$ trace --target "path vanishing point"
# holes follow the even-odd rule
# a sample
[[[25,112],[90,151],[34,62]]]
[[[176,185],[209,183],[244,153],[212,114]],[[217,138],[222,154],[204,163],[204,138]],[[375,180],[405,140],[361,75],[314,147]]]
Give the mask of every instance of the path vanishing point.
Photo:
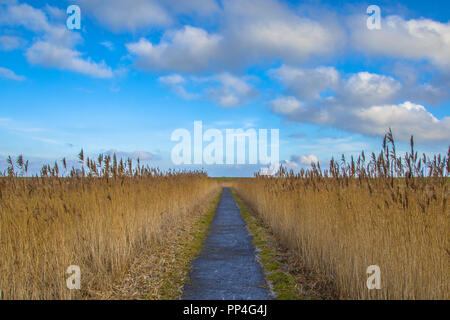
[[[252,238],[247,229],[245,221],[240,213],[240,209],[233,198],[229,188],[224,188],[206,239],[202,250],[198,257],[193,260],[189,276],[190,280],[185,286],[181,299],[200,300],[210,299],[215,300],[265,300],[273,298],[269,289],[261,266],[256,258],[255,248],[252,242]]]

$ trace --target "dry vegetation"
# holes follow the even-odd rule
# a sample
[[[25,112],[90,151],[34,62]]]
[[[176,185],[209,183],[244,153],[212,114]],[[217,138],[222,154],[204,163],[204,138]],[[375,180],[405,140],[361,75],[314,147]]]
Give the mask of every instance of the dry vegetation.
[[[419,157],[411,140],[411,151],[402,157],[397,155],[393,138],[390,132],[384,139],[382,151],[367,158],[363,152],[357,159],[331,161],[328,169],[322,170],[318,164],[313,164],[311,170],[302,170],[298,173],[281,170],[278,177],[257,176],[253,179],[211,180],[202,172],[163,172],[126,161],[101,155],[96,160],[84,158],[83,152],[79,154],[81,169],[67,169],[65,159],[58,165],[42,167],[40,176],[25,178],[29,166],[20,155],[16,160],[8,158],[9,168],[0,179],[0,290],[4,299],[141,298],[160,298],[176,296],[181,287],[166,288],[163,279],[177,273],[179,279],[185,279],[185,265],[191,256],[185,256],[179,271],[170,267],[177,264],[185,242],[195,238],[189,232],[208,209],[221,186],[232,186],[272,232],[280,243],[294,255],[295,264],[331,283],[337,298],[376,299],[449,299],[449,213],[448,206],[449,184],[449,156]],[[65,269],[70,265],[80,265],[82,274],[82,290],[67,290]],[[380,266],[382,289],[368,291],[366,268],[374,264]]]
[[[372,154],[368,160],[363,152],[358,158],[347,161],[344,157],[339,161],[332,160],[328,170],[322,170],[316,163],[312,169],[295,173],[282,170],[278,178],[257,176],[253,179],[237,179],[234,183],[234,188],[271,229],[281,243],[295,253],[300,263],[330,280],[339,298],[366,299],[449,299],[450,288],[449,247],[449,211],[448,206],[449,184],[449,156],[436,156],[431,159],[424,155],[419,158],[411,137],[411,151],[402,157],[397,155],[392,132],[385,136],[382,150],[378,155]],[[368,290],[366,286],[366,268],[370,265],[378,265],[381,269],[381,290]]]
[[[199,217],[204,212],[201,208],[209,205],[220,189],[217,181],[210,179],[202,172],[163,172],[139,165],[134,168],[131,160],[123,161],[114,157],[100,155],[97,160],[85,159],[82,151],[79,159],[83,166],[82,170],[68,169],[64,158],[60,169],[56,163],[53,167],[47,165],[42,168],[40,177],[22,178],[29,166],[20,156],[15,162],[9,157],[9,168],[0,181],[0,289],[4,299],[47,299],[102,298],[112,291],[116,283],[122,281],[136,258],[144,251],[148,253],[150,248],[159,252],[153,262],[156,269],[165,263],[160,250],[170,244],[176,229],[177,239],[182,239],[183,225],[191,222],[193,217]],[[81,269],[82,290],[68,290],[66,286],[66,270],[69,265],[79,265]]]

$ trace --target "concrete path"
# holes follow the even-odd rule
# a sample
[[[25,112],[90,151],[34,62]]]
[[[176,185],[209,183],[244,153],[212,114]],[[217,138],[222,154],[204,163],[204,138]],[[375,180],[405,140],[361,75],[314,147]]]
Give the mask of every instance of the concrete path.
[[[266,282],[262,268],[256,259],[255,250],[252,240],[238,206],[234,200],[229,188],[224,189],[202,251],[198,257],[192,262],[190,274],[190,281],[185,287],[181,299],[204,300],[209,299],[216,300],[227,299],[241,300],[258,299],[263,300],[272,298]]]

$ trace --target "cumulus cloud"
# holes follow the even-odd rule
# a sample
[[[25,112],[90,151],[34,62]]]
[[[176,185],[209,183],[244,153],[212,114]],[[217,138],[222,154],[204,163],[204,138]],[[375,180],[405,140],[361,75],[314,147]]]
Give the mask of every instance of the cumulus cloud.
[[[387,128],[392,127],[395,133],[400,139],[407,140],[411,134],[423,140],[435,140],[448,141],[450,129],[450,117],[444,117],[441,121],[433,115],[423,106],[407,101],[397,105],[377,105],[362,109],[355,110],[354,113],[358,121],[353,124],[358,131],[372,135],[381,135],[385,133]]]
[[[199,27],[187,26],[166,31],[159,42],[151,42],[144,38],[137,42],[127,44],[128,51],[136,57],[137,66],[150,71],[162,71],[188,73],[217,73],[230,71],[234,72],[254,63],[272,63],[281,59],[285,61],[299,63],[315,57],[321,57],[334,54],[342,45],[345,38],[345,34],[340,26],[331,20],[318,20],[302,17],[295,11],[275,0],[247,0],[243,1],[229,0],[223,2],[223,8],[220,12],[221,22],[213,33]]]
[[[76,72],[99,78],[109,78],[113,76],[112,70],[103,62],[97,63],[83,57],[82,53],[76,50],[75,46],[83,40],[78,33],[68,31],[64,25],[54,24],[50,23],[44,11],[35,8],[27,4],[21,4],[19,5],[11,5],[0,11],[0,25],[17,26],[21,26],[35,33],[37,37],[34,43],[25,52],[28,62],[54,68]],[[58,9],[47,6],[46,9],[52,16],[58,15]]]
[[[172,74],[158,78],[159,82],[169,86],[176,94],[185,99],[205,99],[213,101],[223,107],[235,107],[246,103],[258,95],[258,90],[251,85],[246,77],[240,77],[227,73],[222,73],[207,77],[192,77],[186,78],[179,74]],[[191,93],[187,91],[185,87],[189,83],[193,83],[197,86],[201,86],[200,93]]]
[[[222,73],[212,77],[206,80],[218,83],[219,87],[209,89],[208,95],[212,100],[217,102],[220,106],[225,107],[234,107],[240,105],[249,101],[249,100],[257,95],[257,90],[254,88],[243,78],[235,76],[229,73]]]
[[[450,130],[450,118],[446,117],[440,120],[435,117],[422,105],[412,103],[407,98],[402,84],[392,77],[388,76],[364,72],[341,76],[333,69],[325,69],[321,67],[314,69],[300,69],[283,66],[280,68],[269,72],[286,86],[291,96],[282,96],[271,101],[272,111],[283,116],[289,120],[302,123],[311,123],[339,128],[372,136],[382,135],[391,127],[396,135],[401,140],[407,140],[412,133],[419,141],[447,141]],[[297,83],[301,83],[308,87],[320,83],[313,94],[297,88]],[[333,91],[331,95],[322,95],[329,90]]]
[[[302,105],[303,105],[299,100],[292,96],[285,96],[276,99],[272,101],[271,102],[272,111],[276,113],[289,116],[289,115],[294,114],[298,112],[302,109]]]
[[[182,76],[178,74],[170,74],[170,75],[159,77],[158,80],[159,82],[168,86],[173,90],[176,94],[184,99],[189,100],[197,98],[199,98],[199,95],[192,93],[187,92],[187,91],[184,86],[187,82],[185,78]]]
[[[75,50],[56,44],[44,41],[38,41],[29,48],[26,53],[26,57],[31,64],[38,64],[47,67],[57,68],[57,69],[73,71],[99,78],[110,78],[114,75],[111,70],[104,62],[98,63],[93,62],[88,59],[83,59],[81,53]]]
[[[189,26],[185,26],[179,30],[166,32],[159,44],[153,44],[145,38],[141,38],[138,42],[132,43],[128,43],[126,46],[129,52],[137,56],[137,66],[144,69],[154,71],[167,71],[190,72],[195,73],[205,71],[213,66],[213,58],[218,54],[219,44],[221,40],[221,36],[214,34],[210,34],[203,29]]]
[[[239,62],[244,59],[257,60],[266,60],[281,59],[290,63],[296,63],[303,62],[311,57],[324,56],[330,55],[340,49],[345,40],[345,34],[340,25],[332,20],[316,20],[300,16],[297,11],[291,9],[281,2],[273,0],[230,0],[224,2],[224,12],[226,24],[223,32],[230,43],[229,48],[234,48],[237,54],[233,57]]]
[[[291,156],[291,161],[295,162],[300,164],[311,165],[311,163],[318,163],[319,161],[318,157],[316,155],[312,154],[307,154],[309,155],[295,155]]]
[[[416,19],[406,20],[398,16],[388,16],[383,19],[381,29],[371,31],[364,27],[366,17],[353,17],[350,19],[351,35],[355,49],[362,51],[370,55],[379,55],[416,60],[426,59],[436,66],[450,71],[450,22],[444,23],[422,18]]]
[[[85,9],[87,13],[91,14],[104,26],[114,31],[133,31],[154,26],[167,26],[171,24],[173,20],[169,13],[158,1],[148,0],[133,0],[132,4],[127,1],[117,0],[78,0],[77,2]]]
[[[24,76],[18,75],[13,71],[11,70],[6,68],[0,67],[0,78],[3,78],[18,81],[24,81],[26,78]]]
[[[280,68],[269,71],[269,73],[278,80],[286,87],[297,95],[302,97],[304,99],[312,99],[319,98],[321,93],[327,89],[335,89],[339,82],[339,72],[333,67],[319,67],[315,69],[303,69],[291,67],[287,65],[282,65]]]
[[[402,87],[400,83],[392,77],[383,75],[375,74],[367,72],[360,72],[350,76],[350,78],[342,83],[342,87],[340,91],[341,96],[354,103],[367,104],[380,103],[378,102],[389,101],[396,98],[396,95]]]
[[[161,82],[170,85],[175,85],[184,84],[186,81],[184,77],[178,74],[170,74],[172,75],[163,76],[157,79]]]
[[[8,36],[4,35],[6,36],[0,36],[0,50],[7,51],[11,51],[17,49],[21,47],[25,41],[19,37],[15,36]]]
[[[290,159],[282,160],[277,164],[275,164],[269,167],[260,168],[259,174],[264,175],[268,175],[272,176],[276,175],[279,171],[280,165],[286,170],[290,170],[297,171],[301,169],[301,168],[305,168],[310,167],[312,163],[318,163],[319,159],[316,155],[312,154],[306,155],[292,155]]]
[[[219,12],[220,8],[215,0],[191,0],[187,1],[167,0],[133,0],[132,3],[121,0],[79,0],[75,1],[83,7],[83,11],[90,15],[94,16],[101,25],[115,32],[121,32],[130,31],[134,32],[152,28],[164,28],[176,24],[176,16],[181,15],[190,15],[198,17],[209,16]]]
[[[25,27],[25,28],[35,32],[50,31],[51,27],[46,16],[44,12],[31,6],[27,4],[22,4],[18,5],[14,5],[6,6],[6,9],[0,11],[0,25],[21,26]]]
[[[65,21],[67,15],[65,11],[57,7],[51,6],[47,4],[46,5],[44,9],[45,11],[51,19],[59,21]]]
[[[279,69],[269,70],[269,74],[279,81],[292,93],[298,98],[302,100],[312,101],[324,98],[332,98],[337,96],[341,99],[345,99],[348,103],[369,104],[376,102],[395,100],[399,91],[403,86],[393,77],[366,72],[361,72],[349,75],[347,78],[343,79],[338,71],[333,67],[320,67],[309,69],[297,68],[286,65],[282,65]]]

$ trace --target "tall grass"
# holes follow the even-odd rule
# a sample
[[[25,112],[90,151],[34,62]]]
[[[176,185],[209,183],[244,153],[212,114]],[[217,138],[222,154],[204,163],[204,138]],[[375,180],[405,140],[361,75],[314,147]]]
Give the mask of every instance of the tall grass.
[[[53,166],[43,165],[40,177],[20,178],[26,175],[28,164],[21,156],[15,161],[8,157],[9,168],[0,180],[0,287],[3,299],[51,299],[98,298],[101,292],[107,291],[124,275],[138,252],[150,248],[157,250],[158,245],[170,245],[172,229],[183,224],[194,216],[199,216],[202,205],[207,205],[219,188],[216,181],[208,178],[203,172],[162,172],[139,164],[135,168],[131,160],[124,161],[113,156],[100,155],[97,160],[85,158],[83,151],[79,154],[81,169],[68,169],[66,160]],[[69,290],[66,286],[66,270],[69,265],[78,265],[81,269],[81,290]]]
[[[356,159],[352,158],[348,161],[343,155],[340,161],[332,159],[328,169],[322,170],[319,164],[312,164],[312,169],[296,173],[282,169],[278,177],[257,176],[253,179],[235,180],[234,187],[245,200],[270,227],[281,242],[294,253],[307,268],[323,275],[332,282],[339,298],[366,299],[448,299],[450,291],[449,238],[449,152],[446,156],[436,155],[432,159],[423,154],[420,158],[414,148],[414,142],[411,137],[411,150],[402,157],[397,154],[393,137],[390,131],[384,138],[382,151],[378,154],[372,153],[368,160],[364,152]],[[366,268],[371,265],[378,265],[381,269],[381,290],[368,290]]]

